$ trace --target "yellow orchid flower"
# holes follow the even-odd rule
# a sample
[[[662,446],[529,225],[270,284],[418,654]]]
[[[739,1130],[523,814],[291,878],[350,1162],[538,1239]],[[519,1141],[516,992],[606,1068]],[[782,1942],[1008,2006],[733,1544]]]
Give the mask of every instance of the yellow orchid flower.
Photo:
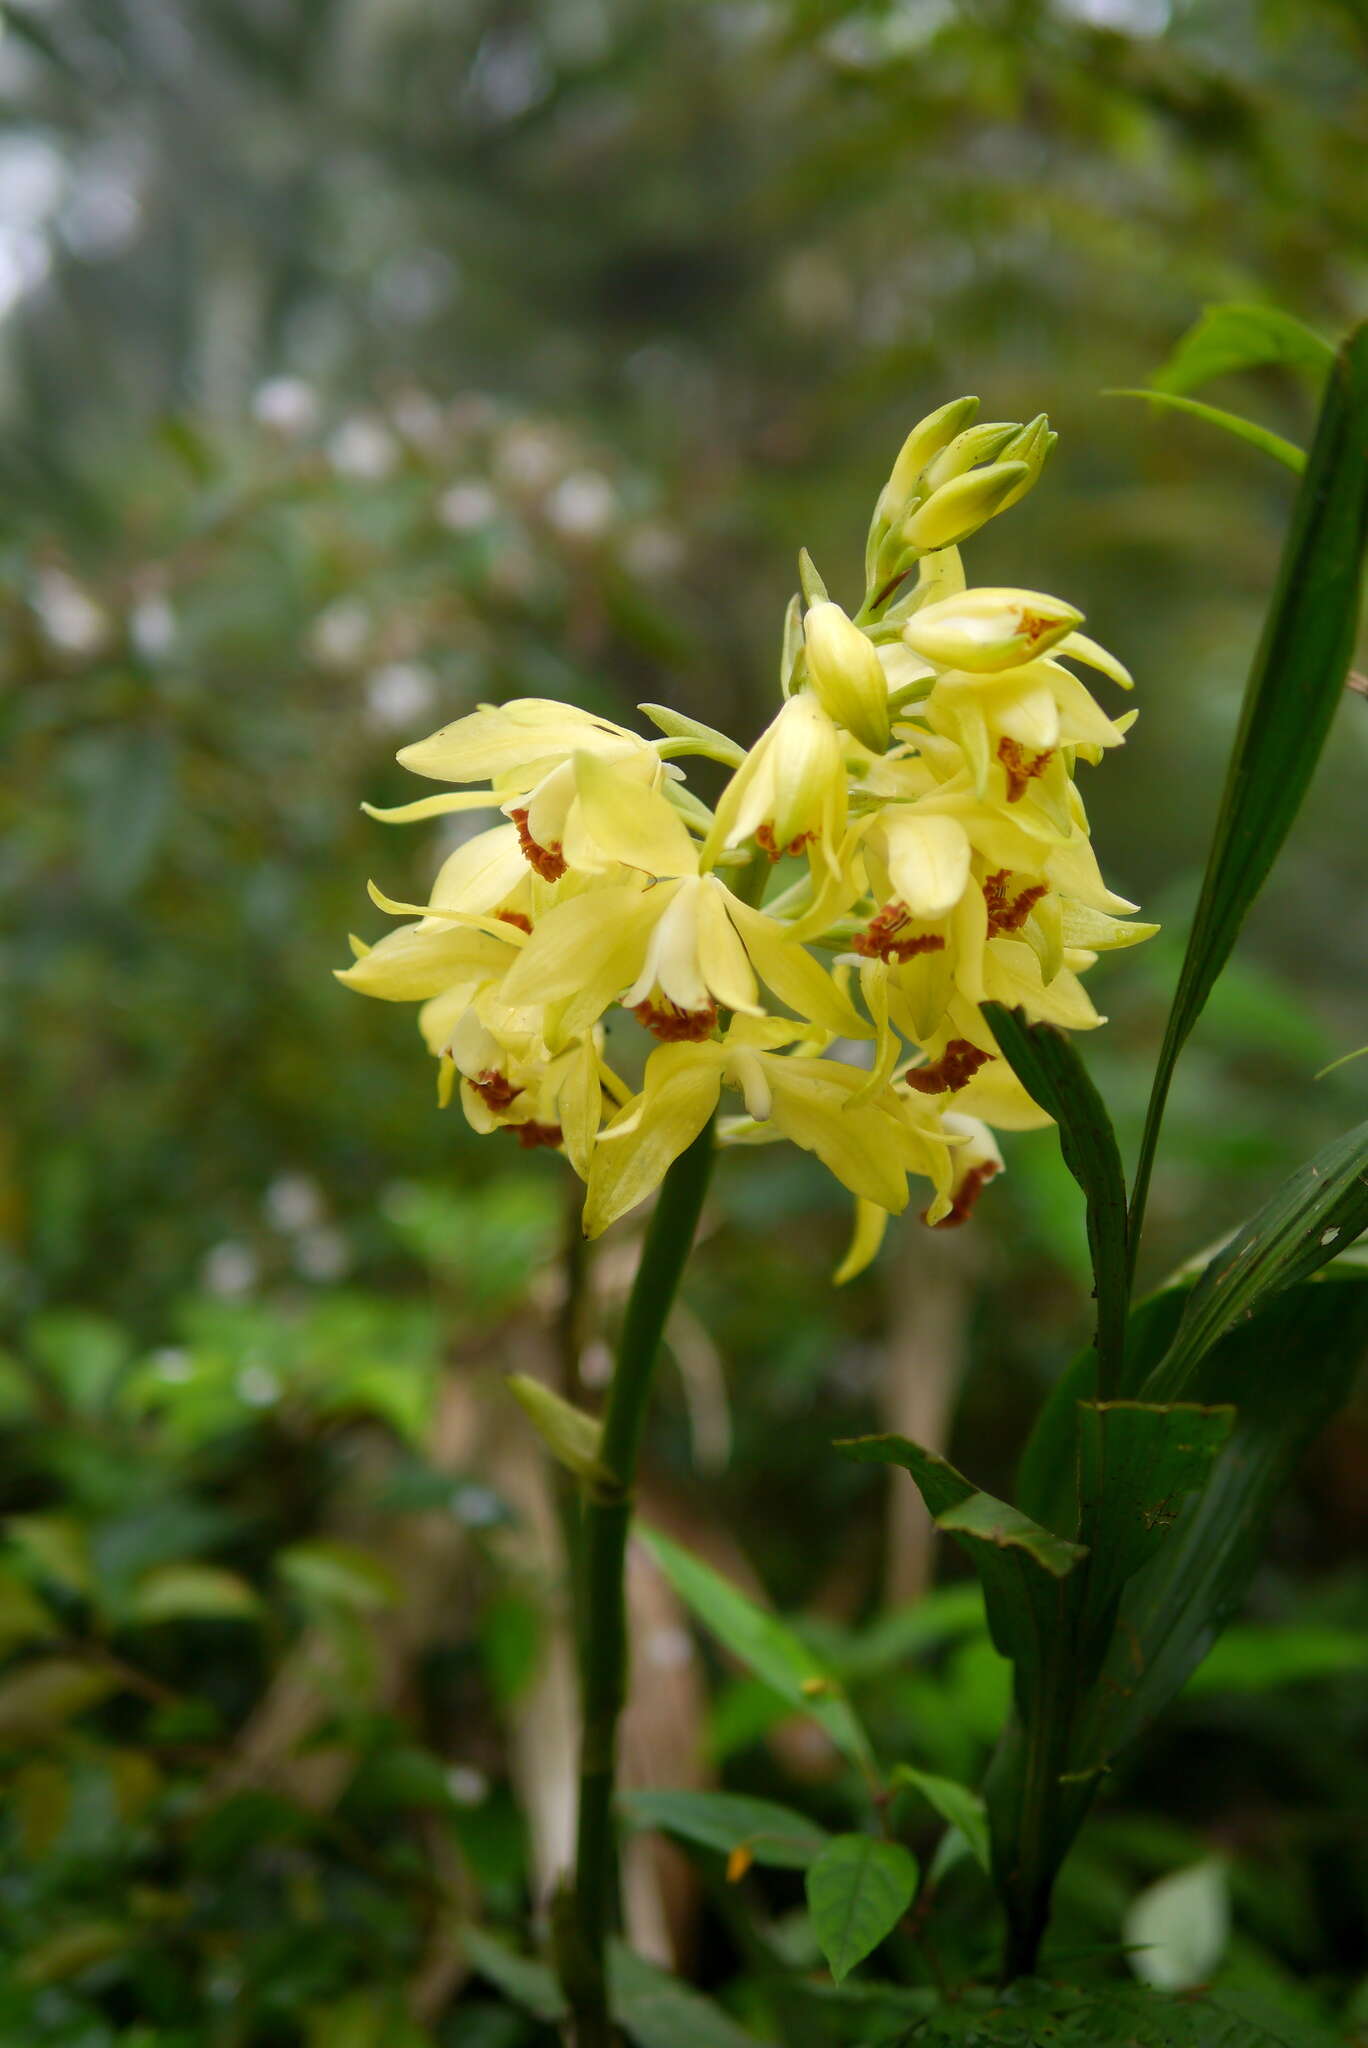
[[[837,727],[816,697],[804,692],[788,699],[775,719],[755,743],[723,792],[703,852],[704,865],[713,863],[720,852],[752,841],[773,858],[807,849],[834,869],[845,825],[847,802],[847,767]]]
[[[867,1071],[836,1060],[776,1050],[773,1027],[739,1018],[721,1042],[661,1046],[648,1060],[641,1093],[603,1132],[594,1153],[584,1219],[587,1234],[596,1236],[652,1192],[673,1160],[691,1143],[715,1112],[724,1084],[742,1095],[750,1121],[813,1152],[849,1190],[894,1214],[906,1207],[908,1174],[925,1175],[948,1200],[953,1177],[950,1152],[933,1113],[916,1111],[889,1088],[870,1095]]]

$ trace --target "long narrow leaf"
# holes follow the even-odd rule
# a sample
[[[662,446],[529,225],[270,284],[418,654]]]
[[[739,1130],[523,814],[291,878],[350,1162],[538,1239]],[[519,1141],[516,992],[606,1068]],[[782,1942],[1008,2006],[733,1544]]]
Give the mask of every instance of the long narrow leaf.
[[[1029,1024],[1023,1013],[992,1002],[983,1011],[999,1047],[1030,1096],[1057,1121],[1063,1159],[1086,1197],[1087,1230],[1097,1306],[1098,1388],[1103,1399],[1118,1392],[1124,1351],[1128,1283],[1126,1193],[1118,1145],[1107,1110],[1072,1041],[1050,1024]]]
[[[654,1530],[640,1526],[637,1531],[679,1597],[738,1660],[794,1707],[811,1715],[825,1730],[835,1747],[866,1774],[873,1774],[874,1760],[868,1738],[833,1676],[784,1623],[751,1600],[717,1571]]]
[[[1360,325],[1343,344],[1330,374],[1307,469],[1302,481],[1268,619],[1250,675],[1203,884],[1158,1063],[1132,1195],[1130,1253],[1133,1264],[1162,1115],[1177,1059],[1300,807],[1327,735],[1353,653],[1368,516],[1368,325]]]
[[[1171,1347],[1146,1380],[1144,1398],[1159,1402],[1189,1392],[1189,1383],[1204,1354],[1237,1322],[1245,1321],[1278,1294],[1310,1276],[1350,1246],[1368,1226],[1368,1125],[1367,1121],[1328,1146],[1294,1174],[1212,1260],[1193,1289]]]
[[[1282,436],[1238,414],[1161,389],[1122,387],[1115,387],[1105,391],[1103,395],[1141,399],[1193,416],[1255,447],[1298,475],[1304,471],[1307,459],[1303,450]]]

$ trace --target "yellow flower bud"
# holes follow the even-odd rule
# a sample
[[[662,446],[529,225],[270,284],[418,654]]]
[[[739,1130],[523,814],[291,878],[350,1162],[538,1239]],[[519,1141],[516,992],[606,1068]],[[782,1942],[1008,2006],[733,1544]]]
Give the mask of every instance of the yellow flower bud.
[[[870,641],[837,604],[827,601],[814,604],[805,616],[804,627],[808,674],[816,696],[831,718],[874,752],[882,753],[888,745],[887,685],[879,659]]]
[[[923,470],[971,421],[979,403],[976,397],[966,396],[944,405],[921,420],[907,436],[879,501],[878,513],[886,518],[894,517],[911,495]]]
[[[1005,504],[1027,486],[1033,474],[1028,464],[1017,461],[1000,461],[955,478],[939,487],[903,524],[900,537],[907,546],[922,553],[960,544],[1003,508]]]
[[[916,611],[903,628],[903,641],[918,655],[941,666],[976,673],[991,673],[1013,667],[1045,653],[1081,623],[1083,617],[1076,609],[1046,594],[1007,588],[979,588],[937,600]]]
[[[970,427],[958,435],[927,465],[922,478],[923,493],[928,496],[944,484],[976,467],[985,465],[999,458],[1010,443],[1018,436],[1020,429],[1015,422],[981,422]]]

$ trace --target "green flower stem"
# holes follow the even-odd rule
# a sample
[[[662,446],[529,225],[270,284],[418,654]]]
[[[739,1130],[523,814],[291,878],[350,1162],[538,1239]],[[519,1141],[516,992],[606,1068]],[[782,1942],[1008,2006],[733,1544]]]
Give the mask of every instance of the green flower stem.
[[[574,2018],[576,2048],[611,2048],[615,2038],[607,2000],[606,1942],[617,1915],[615,1834],[613,1809],[617,1728],[626,1694],[628,1665],[624,1571],[637,1461],[653,1373],[664,1327],[692,1246],[712,1166],[713,1136],[711,1122],[667,1171],[649,1224],[624,1321],[603,1426],[599,1459],[609,1478],[585,1495],[581,1523],[580,1580],[580,1671],[582,1723],[577,1841],[572,1930],[573,1958],[562,1973]]]

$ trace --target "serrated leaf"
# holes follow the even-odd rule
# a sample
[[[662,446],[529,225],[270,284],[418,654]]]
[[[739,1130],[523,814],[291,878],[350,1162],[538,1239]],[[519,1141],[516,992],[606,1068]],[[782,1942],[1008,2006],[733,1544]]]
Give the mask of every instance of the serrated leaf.
[[[754,1603],[724,1577],[653,1529],[641,1527],[637,1530],[677,1594],[723,1645],[790,1705],[812,1716],[846,1758],[866,1773],[873,1770],[873,1754],[866,1735],[830,1671],[782,1621]]]
[[[145,1574],[136,1584],[126,1609],[128,1621],[143,1625],[181,1619],[253,1619],[260,1613],[261,1601],[252,1586],[237,1574],[213,1565],[188,1563],[163,1565]]]
[[[1127,1909],[1121,1924],[1130,1966],[1141,1981],[1160,1991],[1187,1991],[1209,1980],[1224,1954],[1230,1934],[1230,1904],[1226,1865],[1221,1859],[1213,1858],[1165,1876],[1138,1895]]]
[[[918,1869],[914,1856],[900,1845],[861,1834],[835,1836],[807,1873],[806,1889],[814,1930],[837,1984],[885,1938],[911,1904],[917,1891]]]
[[[949,1825],[962,1835],[974,1857],[985,1871],[990,1870],[991,1856],[986,1807],[981,1795],[956,1781],[900,1764],[893,1769],[890,1782],[894,1787],[905,1786],[919,1793]]]
[[[726,1854],[743,1849],[756,1864],[805,1870],[831,1839],[827,1831],[794,1811],[775,1802],[727,1793],[683,1790],[653,1789],[628,1792],[621,1803],[632,1826],[657,1829]]]
[[[1351,1245],[1368,1226],[1368,1126],[1368,1121],[1325,1147],[1291,1177],[1209,1263],[1192,1290],[1170,1349],[1148,1377],[1143,1391],[1147,1399],[1162,1400],[1184,1391],[1204,1355],[1226,1331],[1253,1315],[1276,1294],[1305,1280]]]
[[[1153,1083],[1133,1192],[1130,1235],[1132,1255],[1138,1240],[1159,1129],[1176,1061],[1299,811],[1341,694],[1355,644],[1363,554],[1368,528],[1368,325],[1361,325],[1345,340],[1330,371],[1313,444],[1295,504],[1275,590],[1246,689],[1204,877]]]
[[[1236,413],[1159,389],[1112,387],[1103,394],[1145,400],[1160,407],[1179,411],[1214,426],[1252,446],[1298,475],[1304,473],[1307,457],[1303,450],[1282,436]]]
[[[714,2002],[631,1951],[620,1941],[610,1945],[608,1974],[612,2015],[638,2048],[774,2048],[740,2026]]]
[[[1100,1390],[1105,1396],[1119,1391],[1125,1340],[1128,1282],[1126,1191],[1118,1145],[1107,1110],[1072,1040],[1050,1024],[1030,1024],[1023,1013],[992,1002],[983,1011],[998,1046],[1029,1095],[1056,1120],[1063,1159],[1085,1196],[1089,1247],[1097,1309],[1097,1340]]]
[[[1156,389],[1171,393],[1186,392],[1221,375],[1278,364],[1308,374],[1319,387],[1335,358],[1332,346],[1306,325],[1277,308],[1237,303],[1227,303],[1207,307],[1151,380]]]

